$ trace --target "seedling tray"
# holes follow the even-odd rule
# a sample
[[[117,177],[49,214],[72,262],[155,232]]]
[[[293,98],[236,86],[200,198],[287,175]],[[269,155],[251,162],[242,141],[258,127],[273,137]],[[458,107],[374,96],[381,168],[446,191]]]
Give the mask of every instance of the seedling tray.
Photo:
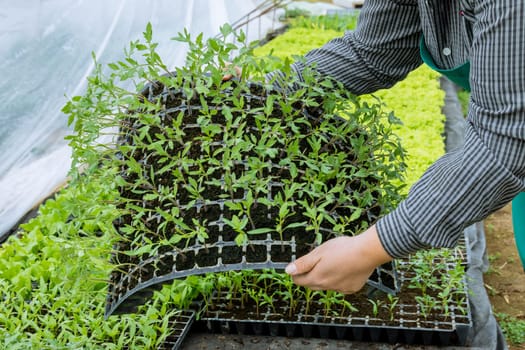
[[[414,269],[415,261],[411,258],[399,261],[400,303],[388,311],[383,308],[377,313],[372,312],[366,291],[345,297],[360,311],[337,310],[333,309],[327,312],[326,305],[317,300],[310,302],[307,308],[305,300],[301,300],[296,307],[297,312],[290,313],[287,305],[277,298],[274,305],[267,305],[256,310],[252,303],[231,297],[227,292],[215,293],[207,308],[203,307],[204,303],[198,300],[194,304],[194,309],[200,312],[200,319],[194,322],[195,313],[191,311],[181,311],[180,315],[186,315],[186,321],[179,317],[172,325],[177,328],[167,341],[165,349],[177,349],[183,341],[191,326],[191,331],[225,334],[314,338],[368,342],[415,344],[446,346],[467,346],[467,338],[472,326],[467,288],[456,291],[456,300],[450,300],[447,305],[449,312],[433,312],[426,315],[412,298],[418,295],[407,287],[416,276]],[[464,269],[469,256],[466,241],[462,239],[457,247],[446,254],[437,254],[433,259],[432,264],[441,264],[445,269],[440,271],[446,275],[459,265]],[[437,283],[447,283],[445,276]],[[466,281],[464,276],[462,285],[466,286]]]
[[[180,348],[184,340],[191,328],[195,319],[195,312],[192,310],[185,310],[177,312],[169,321],[169,324],[171,331],[163,343],[157,350],[176,350]]]
[[[253,270],[270,269],[283,270],[289,262],[295,259],[297,255],[297,238],[293,235],[289,240],[283,241],[274,238],[269,234],[263,239],[251,240],[249,244],[238,246],[235,241],[225,241],[220,238],[216,243],[203,245],[197,244],[182,251],[173,251],[149,258],[134,267],[115,284],[111,284],[106,307],[106,315],[129,313],[135,312],[139,306],[143,304],[150,298],[154,291],[159,289],[166,282],[192,275],[239,270]],[[367,283],[371,286],[388,293],[395,294],[399,288],[397,274],[394,262],[378,267]]]
[[[374,223],[392,201],[385,194],[395,192],[378,172],[382,169],[372,148],[368,129],[333,114],[323,114],[322,108],[306,106],[301,99],[293,103],[291,117],[286,115],[277,99],[268,107],[268,91],[258,84],[248,84],[239,91],[234,84],[221,92],[223,99],[211,98],[196,93],[191,97],[181,88],[168,88],[157,82],[147,86],[141,93],[149,105],[161,105],[158,111],[130,111],[129,118],[122,121],[118,158],[122,163],[119,181],[120,200],[117,207],[123,213],[115,222],[116,231],[124,238],[115,244],[112,261],[118,267],[111,273],[105,315],[134,312],[164,283],[191,275],[234,270],[271,268],[281,270],[291,261],[311,251],[318,243],[339,235],[361,232],[363,227]],[[399,287],[394,263],[388,263],[377,269],[368,282],[371,286],[395,294]],[[314,233],[311,216],[306,216],[305,205],[322,206],[325,217]],[[282,223],[283,230],[278,233],[275,229],[281,207],[277,205],[287,191],[293,194],[287,200],[289,212]],[[238,233],[232,226],[232,220],[249,220],[253,232],[245,239],[239,240]],[[233,208],[236,203],[249,203],[253,195],[249,218],[244,209]],[[282,140],[265,144],[269,132],[280,135]],[[244,146],[233,156],[227,155],[239,142]],[[226,130],[225,125],[243,122],[242,126]],[[178,239],[189,233],[193,234],[198,231],[205,234]],[[242,111],[231,101],[242,100]],[[271,115],[264,115],[263,110],[272,110]],[[272,232],[257,231],[269,228]],[[145,249],[149,245],[155,249]]]
[[[467,344],[467,337],[472,326],[468,293],[466,289],[457,291],[456,300],[450,300],[447,304],[448,311],[444,312],[442,308],[426,314],[417,303],[406,294],[416,295],[407,288],[410,279],[415,278],[410,260],[405,260],[400,263],[399,272],[399,280],[401,284],[399,295],[401,302],[395,306],[390,315],[383,309],[377,314],[372,313],[365,292],[345,297],[361,311],[341,316],[341,310],[326,312],[320,303],[313,303],[307,307],[316,311],[305,314],[306,305],[303,299],[296,308],[303,311],[290,316],[286,307],[280,310],[267,306],[258,312],[245,303],[244,309],[239,308],[242,304],[240,300],[231,301],[226,294],[217,296],[211,304],[213,308],[207,310],[196,324],[194,329],[216,333],[248,335],[259,335],[335,339],[341,340],[398,343],[448,346],[453,345],[463,346]],[[453,268],[451,261],[449,268]]]
[[[297,315],[297,321],[275,320],[280,315],[266,314],[263,320],[237,319],[229,317],[222,317],[221,313],[216,313],[215,317],[205,317],[198,321],[193,329],[215,333],[247,335],[318,338],[366,342],[415,344],[448,346],[453,345],[464,346],[471,327],[468,318],[462,318],[458,317],[449,322],[406,322],[399,326],[389,326],[384,324],[382,320],[371,318],[347,318],[331,317],[327,319],[322,316],[309,316]]]

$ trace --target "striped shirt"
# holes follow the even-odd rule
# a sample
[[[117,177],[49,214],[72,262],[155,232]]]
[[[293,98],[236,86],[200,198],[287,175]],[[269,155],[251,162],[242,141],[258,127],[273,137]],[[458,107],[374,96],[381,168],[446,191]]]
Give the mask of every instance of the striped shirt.
[[[525,2],[521,0],[366,0],[362,9],[356,29],[305,55],[306,64],[316,63],[318,71],[342,82],[348,90],[356,94],[370,93],[383,88],[388,88],[406,77],[408,73],[422,64],[418,46],[422,37],[436,65],[442,69],[451,69],[470,61],[470,79],[471,93],[464,146],[438,159],[411,188],[407,197],[395,210],[378,221],[377,226],[380,239],[386,251],[392,256],[398,258],[428,247],[450,247],[455,245],[466,226],[483,219],[512,200],[514,196],[525,189]],[[302,63],[295,63],[294,67],[301,80]]]

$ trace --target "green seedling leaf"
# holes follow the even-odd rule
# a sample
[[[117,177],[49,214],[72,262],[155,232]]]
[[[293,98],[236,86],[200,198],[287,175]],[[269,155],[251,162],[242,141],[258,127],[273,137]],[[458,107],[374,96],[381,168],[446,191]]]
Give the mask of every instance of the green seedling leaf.
[[[270,233],[275,231],[274,229],[270,228],[256,228],[258,229],[253,229],[248,231],[247,234],[251,235],[262,234]]]

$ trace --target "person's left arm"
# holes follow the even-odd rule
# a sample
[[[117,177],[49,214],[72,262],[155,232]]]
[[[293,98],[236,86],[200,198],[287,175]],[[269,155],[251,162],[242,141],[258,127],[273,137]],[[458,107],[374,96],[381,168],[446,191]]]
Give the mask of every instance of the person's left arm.
[[[525,2],[510,0],[477,0],[474,7],[475,18],[470,59],[471,66],[470,83],[472,87],[464,146],[456,151],[445,155],[429,168],[420,180],[412,187],[408,197],[396,210],[378,222],[378,234],[387,251],[394,257],[401,257],[420,249],[431,247],[450,247],[456,244],[466,226],[482,220],[511,201],[517,194],[525,189]]]
[[[525,190],[525,3],[521,1],[505,0],[477,0],[475,4],[475,18],[471,56],[471,85],[472,89],[464,147],[442,157],[428,169],[419,181],[412,187],[408,196],[393,212],[379,220],[375,228],[381,245],[375,249],[382,255],[381,248],[389,256],[396,258],[405,257],[415,251],[431,247],[453,247],[461,236],[465,227],[486,217],[509,202],[520,192]],[[355,290],[354,278],[361,278],[362,268],[353,266],[352,262],[360,259],[367,260],[365,251],[353,250],[346,245],[333,245],[328,241],[315,251],[299,259],[295,265],[309,267],[294,272],[294,280],[300,284],[320,289]],[[339,266],[328,279],[323,273],[330,266]],[[323,245],[330,245],[332,249],[324,249]],[[316,264],[307,262],[313,260]]]

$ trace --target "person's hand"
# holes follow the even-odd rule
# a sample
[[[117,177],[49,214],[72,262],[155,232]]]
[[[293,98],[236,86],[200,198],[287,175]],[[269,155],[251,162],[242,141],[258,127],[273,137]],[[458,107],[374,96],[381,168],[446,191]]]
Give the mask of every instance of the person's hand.
[[[344,236],[335,238],[327,241],[306,255],[299,258],[287,266],[285,272],[292,276],[294,282],[299,285],[308,287],[314,290],[333,290],[348,294],[359,291],[364,285],[376,267],[393,259],[384,249],[378,237],[376,229],[373,225],[365,232],[354,237]]]
[[[237,66],[233,66],[233,67],[229,64],[227,64],[226,68],[227,70],[231,70],[232,67],[233,69],[233,73],[226,73],[221,80],[226,81],[230,80],[235,77],[237,78],[240,78],[242,74],[242,70],[241,68]]]

